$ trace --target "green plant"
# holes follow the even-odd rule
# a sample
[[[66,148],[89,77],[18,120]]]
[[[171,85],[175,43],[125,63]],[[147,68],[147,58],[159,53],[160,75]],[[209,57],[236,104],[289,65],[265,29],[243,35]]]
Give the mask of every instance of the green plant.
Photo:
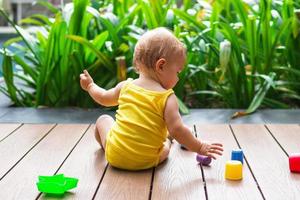
[[[247,108],[246,114],[255,111],[262,103],[268,105],[275,102],[276,96],[273,91],[278,90],[280,84],[279,79],[283,77],[279,74],[275,77],[274,71],[278,72],[276,65],[285,63],[281,63],[280,58],[284,55],[279,51],[279,47],[287,44],[281,42],[285,35],[290,35],[291,16],[288,16],[279,23],[277,19],[271,16],[271,12],[276,7],[270,0],[261,2],[253,7],[241,1],[217,0],[212,3],[208,9],[208,4],[203,1],[199,1],[201,5],[195,6],[193,10],[194,15],[187,15],[185,10],[176,10],[175,14],[188,24],[185,25],[189,31],[189,36],[184,42],[189,45],[189,53],[192,53],[192,57],[188,61],[193,63],[191,70],[191,75],[189,84],[193,87],[192,95],[196,95],[204,97],[202,100],[208,98],[208,95],[213,95],[217,100],[219,96],[230,108]],[[226,51],[224,46],[218,47],[224,40],[229,40]],[[194,84],[201,81],[205,85]],[[203,17],[204,12],[209,14]],[[265,98],[269,91],[270,96]],[[199,68],[195,74],[194,69]],[[297,43],[289,43],[294,44],[298,47]],[[287,49],[286,54],[291,50]],[[210,13],[205,11],[210,9]],[[224,60],[228,60],[223,65]],[[206,6],[205,10],[202,5]],[[201,77],[200,81],[196,81]]]
[[[245,108],[245,112],[237,113],[237,116],[251,113],[261,106],[280,108],[287,108],[293,106],[299,106],[300,92],[300,86],[299,82],[300,72],[298,61],[300,54],[300,10],[299,1],[288,0],[280,1],[265,0],[250,4],[240,0],[217,0],[213,1],[203,0],[196,1],[184,0],[181,5],[173,1],[159,1],[125,0],[120,3],[116,0],[92,1],[92,8],[87,0],[74,0],[73,4],[67,4],[61,10],[54,7],[46,1],[38,1],[54,13],[54,18],[49,19],[42,15],[36,14],[20,21],[25,25],[30,24],[38,26],[33,33],[13,24],[19,34],[18,38],[7,41],[0,53],[4,55],[3,72],[7,87],[0,90],[9,96],[17,105],[30,106],[46,105],[51,106],[61,106],[70,105],[90,107],[95,105],[80,88],[78,82],[78,76],[83,68],[87,67],[97,84],[105,88],[110,88],[128,77],[136,77],[132,64],[132,57],[135,44],[140,36],[147,30],[160,26],[169,27],[179,39],[185,43],[187,50],[187,58],[186,67],[180,75],[180,80],[174,89],[179,99],[180,108],[182,112],[188,112],[185,104],[195,107],[218,107]],[[20,89],[15,83],[15,79],[21,80],[27,87]],[[20,54],[7,48],[8,46],[15,47]],[[21,40],[25,45],[18,45]],[[1,14],[5,17],[5,13],[1,10]]]
[[[111,48],[102,50],[105,54],[117,59],[121,64],[117,65],[118,74],[125,74],[124,70],[128,67],[128,72],[129,76],[133,77],[137,76],[133,73],[132,61],[132,57],[135,44],[139,38],[146,30],[139,28],[145,26],[150,29],[160,26],[172,26],[175,22],[172,12],[170,8],[174,3],[171,1],[167,4],[151,1],[150,2],[138,1],[138,5],[131,1],[127,1],[123,4],[117,4],[113,2],[114,6],[112,10],[108,9],[110,5],[107,1],[103,4],[107,6],[102,7],[103,15],[98,17],[99,21],[102,26],[99,31],[107,30],[110,35],[106,41],[111,43]],[[88,52],[90,50],[97,54],[101,54],[101,52],[92,44],[87,41],[84,37],[72,36],[66,36],[69,38],[80,43],[86,47]],[[180,111],[186,115],[189,111],[179,97],[179,103]],[[183,88],[177,87],[176,92],[180,94]],[[118,81],[124,80],[125,75],[123,75]],[[120,58],[122,59],[125,61],[120,61]]]
[[[91,52],[85,52],[81,45],[66,38],[66,34],[79,35],[83,37],[88,37],[88,28],[91,22],[97,13],[94,9],[88,6],[88,0],[74,0],[74,2],[66,5],[61,11],[55,8],[49,3],[45,1],[38,2],[51,10],[56,18],[47,21],[44,15],[34,15],[21,21],[22,23],[38,25],[35,32],[33,33],[20,27],[12,22],[2,10],[1,13],[17,31],[19,37],[6,42],[1,52],[4,56],[3,70],[7,89],[1,88],[2,92],[10,96],[16,105],[29,106],[60,106],[75,105],[87,106],[92,104],[92,101],[81,91],[79,83],[79,75],[85,67],[95,63],[94,58]],[[93,72],[102,70],[107,71],[113,74],[114,72],[112,61],[108,59],[106,55],[102,55],[101,62],[97,62],[89,69]],[[91,41],[97,48],[101,49],[107,37],[107,33],[102,33]],[[117,79],[111,79],[111,75],[107,78],[101,79],[101,85],[109,87],[115,83]],[[10,45],[17,47],[20,51],[24,52],[24,58],[6,48]],[[14,76],[26,85],[26,87],[18,89],[14,80]],[[13,63],[20,67],[22,71],[13,71]],[[16,42],[21,40],[25,45],[20,47]],[[112,68],[103,70],[104,66]]]
[[[277,83],[278,84],[277,91],[280,94],[277,102],[279,102],[288,99],[298,101],[300,100],[300,82],[299,84],[300,76],[300,67],[299,63],[300,51],[300,3],[296,1],[290,0],[284,0],[282,3],[281,9],[278,9],[278,12],[281,13],[281,20],[285,21],[288,20],[292,20],[289,29],[284,33],[282,38],[280,38],[283,45],[280,49],[283,53],[282,59],[280,59],[280,63],[277,64],[274,68],[277,73],[280,74],[281,78]]]

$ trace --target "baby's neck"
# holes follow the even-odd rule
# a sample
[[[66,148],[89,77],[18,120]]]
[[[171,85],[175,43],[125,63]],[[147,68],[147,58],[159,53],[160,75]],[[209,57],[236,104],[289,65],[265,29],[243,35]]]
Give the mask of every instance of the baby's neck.
[[[141,87],[149,90],[158,91],[164,91],[167,89],[164,89],[158,81],[154,78],[145,74],[141,73],[139,74],[139,78],[134,81],[134,85],[135,84]]]

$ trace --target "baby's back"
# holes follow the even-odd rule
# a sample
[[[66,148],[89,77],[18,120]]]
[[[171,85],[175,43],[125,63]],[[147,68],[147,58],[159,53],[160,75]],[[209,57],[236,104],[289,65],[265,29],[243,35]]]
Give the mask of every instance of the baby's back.
[[[159,160],[159,155],[167,135],[167,130],[163,115],[165,103],[169,95],[173,93],[173,90],[161,91],[153,91],[145,89],[128,81],[123,87],[120,92],[118,103],[119,105],[116,116],[116,123],[112,128],[108,136],[106,150],[106,156],[108,161],[114,166],[121,168],[135,170],[149,168],[157,165]]]

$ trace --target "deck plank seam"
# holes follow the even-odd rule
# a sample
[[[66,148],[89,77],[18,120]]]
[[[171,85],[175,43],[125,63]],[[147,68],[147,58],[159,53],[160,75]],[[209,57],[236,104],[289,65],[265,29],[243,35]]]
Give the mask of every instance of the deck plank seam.
[[[18,161],[0,178],[0,182],[15,166],[17,166],[23,159],[29,152],[30,154],[30,151],[36,147],[48,134],[58,125],[56,123],[46,134],[31,147]]]
[[[247,159],[244,153],[244,159],[247,165],[247,167],[248,167],[253,178],[259,191],[262,196],[262,197],[264,200],[266,199],[260,186],[257,180],[251,167],[250,164]],[[230,123],[229,126],[229,127],[234,138],[239,148],[242,149],[241,145],[240,144],[237,139],[236,135],[235,135],[232,127]]]
[[[0,140],[0,143],[4,140],[15,132],[25,124],[23,123],[22,123],[10,133],[6,136]]]
[[[289,156],[289,155],[282,145],[281,145],[277,139],[273,134],[269,128],[268,129],[267,125],[264,125],[264,126],[267,130],[271,136],[279,146],[284,153],[285,153],[288,158]]]
[[[207,184],[206,183],[204,170],[202,165],[201,163],[199,164],[201,171],[202,179],[203,183],[203,187],[205,195],[205,199],[208,200]],[[194,130],[195,137],[198,138],[198,135],[195,123],[193,126]]]
[[[208,200],[207,183],[206,185],[206,183],[204,170],[202,164],[199,164],[201,171],[202,179],[203,183],[203,187],[205,195],[205,199]]]
[[[153,167],[152,171],[152,175],[151,179],[150,188],[148,200],[151,200],[152,198],[152,192],[154,180],[155,173],[156,167]]]
[[[94,200],[96,196],[101,184],[103,180],[109,165],[109,163],[107,163],[104,169],[103,173],[101,177],[98,185],[96,189],[92,198],[92,200]]]
[[[54,175],[58,174],[57,173],[61,168],[65,162],[68,158],[79,143],[82,139],[91,126],[91,124],[89,124],[89,125],[82,135],[79,139],[75,144],[71,150],[63,161],[55,172]],[[42,194],[43,193],[39,193],[36,198],[36,200],[38,200]]]

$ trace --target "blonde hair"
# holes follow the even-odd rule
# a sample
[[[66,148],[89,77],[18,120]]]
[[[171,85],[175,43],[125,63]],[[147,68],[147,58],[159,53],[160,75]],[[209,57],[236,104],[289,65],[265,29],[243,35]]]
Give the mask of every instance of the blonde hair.
[[[167,62],[171,62],[172,56],[180,55],[185,56],[186,50],[184,46],[172,33],[172,32],[165,28],[161,27],[149,31],[142,35],[135,47],[133,59],[133,64],[136,70],[141,66],[145,66],[148,68],[154,68],[156,63],[160,58],[164,58]]]

